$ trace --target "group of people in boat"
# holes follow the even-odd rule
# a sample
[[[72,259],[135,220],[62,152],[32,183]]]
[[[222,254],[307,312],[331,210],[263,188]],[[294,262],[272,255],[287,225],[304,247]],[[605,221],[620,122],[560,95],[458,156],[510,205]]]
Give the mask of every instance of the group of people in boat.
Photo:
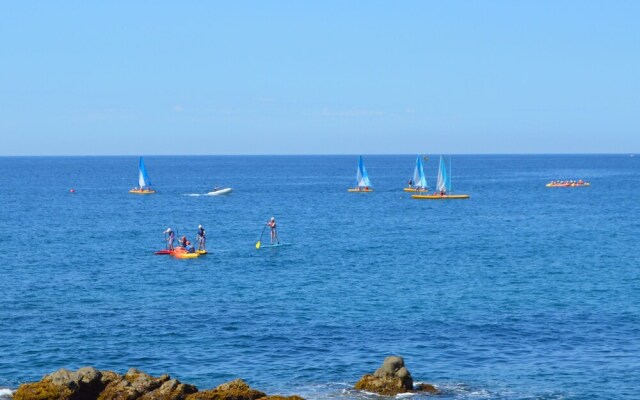
[[[206,232],[202,225],[199,224],[197,234],[196,232],[197,250],[191,243],[184,234],[179,241],[179,247],[183,248],[187,253],[194,253],[197,251],[206,251]],[[164,232],[167,243],[167,249],[170,251],[175,251],[176,232],[170,228],[167,228]]]
[[[574,180],[554,180],[547,184],[547,186],[559,186],[563,187],[572,186],[584,186],[589,185],[589,183],[584,181],[581,179],[576,181]]]
[[[206,232],[202,225],[199,225],[196,235],[197,248],[196,249],[184,234],[178,241],[178,247],[184,249],[187,253],[206,252]],[[170,251],[175,251],[176,247],[175,245],[177,234],[173,229],[168,228],[163,232],[167,243],[166,249]],[[277,233],[277,224],[274,216],[265,225],[270,228],[270,238],[271,244],[280,243]]]

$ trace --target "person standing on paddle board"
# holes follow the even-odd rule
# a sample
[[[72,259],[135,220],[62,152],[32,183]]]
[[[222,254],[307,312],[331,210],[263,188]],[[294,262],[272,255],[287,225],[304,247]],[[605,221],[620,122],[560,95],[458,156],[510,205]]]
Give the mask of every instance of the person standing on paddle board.
[[[171,228],[167,228],[166,232],[165,230],[164,232],[166,236],[166,240],[168,244],[167,248],[172,251],[174,250],[174,247],[175,233]]]
[[[271,244],[274,244],[274,239],[279,245],[279,240],[277,236],[276,226],[276,222],[274,217],[273,216],[267,224],[270,228],[270,234]]]
[[[201,224],[200,226],[199,224],[197,235],[198,246],[198,250],[206,250],[206,232]]]

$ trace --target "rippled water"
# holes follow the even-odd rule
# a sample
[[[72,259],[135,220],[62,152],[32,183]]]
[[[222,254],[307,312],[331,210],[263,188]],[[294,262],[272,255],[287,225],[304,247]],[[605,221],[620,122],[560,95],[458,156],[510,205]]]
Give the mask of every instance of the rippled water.
[[[126,193],[138,179],[136,157],[58,158],[0,158],[0,197],[4,252],[0,256],[0,388],[13,387],[61,367],[74,368],[86,365],[121,371],[133,366],[154,374],[167,373],[205,389],[239,376],[266,392],[299,393],[312,399],[367,397],[349,389],[362,374],[373,371],[387,354],[401,354],[416,380],[434,383],[444,391],[443,399],[636,399],[640,386],[640,156],[459,156],[453,158],[453,190],[471,194],[470,200],[442,202],[415,201],[400,190],[413,172],[414,156],[368,156],[364,159],[376,192],[362,195],[345,192],[355,177],[357,157],[146,157],[146,164],[158,195],[137,196]],[[199,223],[207,228],[211,254],[193,261],[153,255],[162,246],[163,230],[170,226],[192,238]],[[265,221],[273,215],[278,219],[280,236],[289,246],[257,251],[253,248]],[[549,189],[543,186],[550,179],[580,179],[592,181],[591,188]],[[234,193],[227,197],[189,196],[207,192],[215,185],[234,187]],[[435,155],[426,164],[430,185],[435,182]]]

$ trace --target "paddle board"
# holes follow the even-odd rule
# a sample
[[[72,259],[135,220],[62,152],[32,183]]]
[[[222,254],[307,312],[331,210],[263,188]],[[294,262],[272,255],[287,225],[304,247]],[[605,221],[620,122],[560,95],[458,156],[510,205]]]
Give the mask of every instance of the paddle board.
[[[276,244],[261,244],[260,248],[267,248],[280,247],[286,245],[286,243],[278,243]]]

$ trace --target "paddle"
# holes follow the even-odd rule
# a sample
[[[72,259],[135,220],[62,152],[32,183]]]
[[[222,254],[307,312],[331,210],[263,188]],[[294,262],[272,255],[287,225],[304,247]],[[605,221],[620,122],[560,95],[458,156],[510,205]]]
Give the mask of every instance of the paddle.
[[[267,225],[265,224],[263,227],[260,237],[255,246],[256,249],[260,249],[261,245],[261,241],[264,231],[265,230]]]

